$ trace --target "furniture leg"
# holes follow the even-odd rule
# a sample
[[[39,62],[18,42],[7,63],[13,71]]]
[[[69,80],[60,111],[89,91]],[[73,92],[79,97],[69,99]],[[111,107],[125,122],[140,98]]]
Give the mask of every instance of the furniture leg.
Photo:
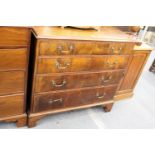
[[[110,112],[112,108],[114,103],[110,103],[110,104],[103,105],[103,108],[105,112]]]
[[[27,117],[25,116],[26,117],[19,118],[16,123],[17,128],[18,127],[22,127],[26,126],[27,122]]]
[[[44,116],[30,116],[29,114],[28,119],[28,127],[31,128],[36,126],[37,124],[38,119],[39,120]]]

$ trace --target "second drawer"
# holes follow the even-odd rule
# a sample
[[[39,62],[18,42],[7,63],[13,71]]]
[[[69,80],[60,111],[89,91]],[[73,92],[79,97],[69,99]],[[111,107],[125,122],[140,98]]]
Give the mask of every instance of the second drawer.
[[[48,57],[44,58],[39,58],[37,63],[38,63],[37,69],[37,73],[40,74],[54,73],[71,72],[90,71],[98,71],[116,69],[124,69],[127,65],[129,56],[128,55],[124,56],[120,55],[121,56],[116,56],[112,55],[114,56],[108,56],[90,57],[62,57],[52,58]]]
[[[78,74],[80,73],[75,74],[71,74],[55,75],[45,75],[47,76],[41,75],[37,75],[36,78],[35,87],[35,91],[36,93],[52,91],[56,90],[60,90],[71,89],[87,87],[100,86],[105,86],[115,84],[117,84],[123,76],[124,70],[115,70],[111,72],[109,72],[91,73],[86,73]]]
[[[6,71],[4,72],[0,72],[0,95],[3,95],[13,93],[24,92],[25,75],[25,72],[23,71]]]
[[[0,71],[11,70],[24,70],[26,69],[27,55],[28,52],[26,48],[21,49],[23,48],[19,49],[0,49]]]

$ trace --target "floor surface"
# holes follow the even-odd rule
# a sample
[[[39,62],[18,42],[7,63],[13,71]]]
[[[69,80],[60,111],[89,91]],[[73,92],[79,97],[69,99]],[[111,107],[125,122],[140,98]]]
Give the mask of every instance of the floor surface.
[[[108,113],[105,113],[101,107],[90,108],[88,109],[69,112],[58,114],[52,115],[44,118],[39,121],[37,126],[32,129],[144,129],[148,128],[150,129],[155,128],[155,74],[148,71],[150,66],[153,61],[155,57],[155,49],[151,54],[140,79],[135,89],[134,93],[135,93],[133,97],[129,99],[123,100],[116,103],[113,107],[112,111]],[[16,128],[15,124],[13,123],[2,123],[1,121],[0,125],[0,129],[26,129],[27,127],[20,128]]]

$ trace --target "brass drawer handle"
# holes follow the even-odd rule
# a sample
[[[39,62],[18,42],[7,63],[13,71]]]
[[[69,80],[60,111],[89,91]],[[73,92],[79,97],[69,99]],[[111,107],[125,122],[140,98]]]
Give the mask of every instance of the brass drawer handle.
[[[105,93],[102,95],[100,95],[97,91],[96,96],[98,99],[103,99],[105,97],[106,93]]]
[[[112,79],[112,75],[109,76],[105,78],[104,76],[100,79],[104,82],[102,83],[107,83],[108,82]]]
[[[62,84],[56,84],[56,83],[53,79],[52,81],[52,86],[55,87],[61,87],[65,85],[66,84],[66,80],[63,80]]]
[[[124,71],[123,70],[122,77],[124,77],[126,72]]]
[[[48,101],[48,105],[49,103],[50,105],[56,102],[58,102],[62,103],[63,101],[61,97],[60,99],[52,100],[52,99]]]
[[[75,49],[75,46],[72,44],[70,44],[69,47],[69,51],[65,50],[67,51],[65,51],[63,46],[62,45],[58,45],[57,49],[57,53],[61,55],[62,54],[69,54],[70,51],[70,54],[74,54],[73,53]]]
[[[73,54],[75,50],[75,46],[72,44],[70,45],[69,46],[69,50],[71,53],[72,54]]]
[[[118,62],[116,59],[113,63],[108,62],[106,63],[109,68],[115,67],[116,64],[117,66]]]
[[[111,53],[114,54],[114,52],[115,48],[113,47],[111,47]]]
[[[63,48],[63,46],[62,45],[58,45],[57,50],[58,54],[62,54]]]
[[[116,59],[113,63],[114,65],[118,64],[118,61]]]
[[[61,70],[65,69],[69,66],[70,66],[71,63],[70,62],[66,62],[62,65],[57,59],[56,61],[56,65],[57,69]]]
[[[118,54],[121,54],[122,52],[122,47],[120,47],[118,51]]]
[[[121,54],[122,52],[122,47],[119,47],[118,52],[118,53],[115,52],[115,48],[113,47],[111,47],[111,53],[114,54]]]

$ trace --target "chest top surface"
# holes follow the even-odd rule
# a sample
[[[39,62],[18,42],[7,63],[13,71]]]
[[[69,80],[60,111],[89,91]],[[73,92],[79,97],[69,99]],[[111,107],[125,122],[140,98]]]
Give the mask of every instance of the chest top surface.
[[[61,39],[78,40],[84,40],[101,41],[106,41],[123,42],[131,42],[140,43],[140,42],[137,38],[137,36],[136,36],[131,33],[124,32],[119,29],[116,27],[109,26],[103,27],[98,31],[96,30],[85,30],[70,28],[65,28],[50,26],[45,26],[41,27],[40,26],[36,27],[33,27],[32,29],[34,34],[36,38],[49,39]]]

